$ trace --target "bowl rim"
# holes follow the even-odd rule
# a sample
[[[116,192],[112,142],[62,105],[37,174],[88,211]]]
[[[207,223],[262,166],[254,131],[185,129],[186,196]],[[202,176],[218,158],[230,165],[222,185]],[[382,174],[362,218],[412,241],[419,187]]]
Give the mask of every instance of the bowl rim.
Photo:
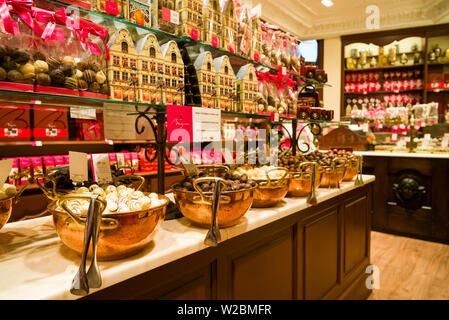
[[[172,189],[173,193],[177,192],[178,193],[182,193],[191,194],[200,195],[200,193],[196,191],[180,190],[175,187],[181,185],[178,183],[174,185],[173,185],[171,189]],[[220,193],[223,195],[227,195],[246,191],[250,191],[254,190],[258,187],[257,185],[252,187],[251,188],[238,190],[230,191],[224,191]],[[210,191],[207,192],[203,192],[204,195],[211,195],[214,193]]]
[[[159,205],[155,207],[152,207],[148,209],[135,211],[116,213],[118,212],[108,213],[102,213],[102,217],[113,217],[131,215],[140,214],[148,212],[155,211],[158,209],[168,206],[168,204],[172,201],[168,197],[164,195],[158,194],[159,200],[163,199],[167,201],[163,204]],[[56,210],[56,204],[57,200],[53,201],[48,204],[47,209],[51,212],[49,213],[56,212],[61,213],[67,215],[66,211],[62,211]],[[85,214],[76,214],[77,216],[84,217],[87,215]],[[151,194],[148,192],[142,192],[146,195]]]

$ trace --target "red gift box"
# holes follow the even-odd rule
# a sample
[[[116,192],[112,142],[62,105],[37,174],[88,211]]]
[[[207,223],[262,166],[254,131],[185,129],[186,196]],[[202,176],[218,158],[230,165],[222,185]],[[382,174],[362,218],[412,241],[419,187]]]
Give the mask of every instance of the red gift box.
[[[4,81],[0,81],[0,89],[9,90],[21,91],[26,92],[33,92],[34,90],[34,85],[32,84],[27,84],[11,82]]]
[[[76,90],[64,88],[47,86],[36,85],[34,91],[38,93],[42,93],[59,95],[63,95],[78,96],[78,91]]]
[[[4,105],[0,105],[0,141],[26,141],[30,140],[31,136],[30,115],[30,109],[27,107],[23,107]]]
[[[67,109],[41,109],[35,108],[33,111],[33,137],[37,140],[67,140],[68,136],[68,124]]]

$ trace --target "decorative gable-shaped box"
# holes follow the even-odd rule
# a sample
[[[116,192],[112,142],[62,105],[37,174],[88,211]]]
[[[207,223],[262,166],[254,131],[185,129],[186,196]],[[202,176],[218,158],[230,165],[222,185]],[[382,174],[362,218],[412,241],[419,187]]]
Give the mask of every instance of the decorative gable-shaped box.
[[[233,0],[227,0],[223,8],[222,15],[222,26],[223,32],[222,36],[223,40],[222,44],[222,48],[231,52],[235,54],[237,47],[236,49],[238,26],[237,19],[234,2]]]
[[[235,88],[236,82],[236,78],[228,57],[229,56],[224,55],[213,60],[215,69],[216,77],[216,82],[215,89],[216,91],[218,108],[222,110],[230,111],[234,111],[235,107],[234,103],[236,95]]]
[[[199,54],[195,61],[194,66],[196,70],[201,99],[202,101],[202,107],[213,108],[219,108],[216,104],[215,77],[216,77],[215,70],[211,53],[206,51]]]
[[[199,41],[203,39],[202,25],[203,27],[203,0],[178,0],[176,5],[176,9],[179,13],[180,19],[180,23],[178,26],[178,30],[177,34],[183,36],[189,37]]]
[[[145,103],[162,104],[163,102],[161,91],[158,87],[158,81],[163,81],[164,63],[164,59],[160,49],[158,40],[154,34],[150,33],[137,42],[136,47],[138,54],[138,67],[139,93],[140,101]]]
[[[203,7],[203,41],[215,47],[222,47],[222,22],[221,11],[220,7],[219,0],[205,0]]]
[[[237,89],[237,102],[238,106],[237,108],[239,112],[248,113],[255,113],[257,106],[256,100],[258,89],[258,81],[256,75],[254,66],[252,64],[248,64],[241,67],[237,74],[236,79]]]
[[[108,62],[108,77],[110,88],[111,99],[115,100],[130,101],[134,101],[134,87],[129,83],[133,76],[137,76],[137,52],[135,48],[134,42],[130,34],[127,29],[123,28],[116,31],[111,37],[108,44],[110,55],[110,59]]]
[[[260,61],[260,56],[262,52],[262,31],[261,22],[259,18],[260,17],[253,17],[251,20],[251,54],[250,58],[256,61]]]
[[[165,98],[164,100],[166,105],[183,105],[184,101],[184,65],[182,57],[177,44],[175,41],[172,40],[161,46],[161,50],[165,65],[165,71],[164,75],[165,79]]]

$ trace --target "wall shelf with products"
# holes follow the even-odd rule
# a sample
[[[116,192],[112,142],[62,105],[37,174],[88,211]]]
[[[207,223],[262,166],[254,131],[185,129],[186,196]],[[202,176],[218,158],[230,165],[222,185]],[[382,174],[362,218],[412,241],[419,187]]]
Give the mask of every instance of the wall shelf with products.
[[[449,64],[449,24],[442,24],[430,26],[351,35],[342,37],[342,63],[344,67],[341,74],[342,83],[349,84],[352,74],[378,71],[379,75],[376,80],[381,88],[377,88],[377,93],[374,89],[366,92],[366,96],[387,95],[375,102],[374,107],[382,103],[384,107],[394,105],[405,105],[409,103],[420,103],[439,102],[439,120],[443,121],[449,102],[449,96],[446,85],[449,81],[449,71],[445,66]],[[372,106],[373,101],[363,101],[361,106],[358,101],[354,101],[355,96],[365,96],[363,89],[358,92],[353,92],[343,85],[341,92],[341,115],[347,120],[351,115],[346,113],[354,109],[354,105],[359,109],[363,108],[363,104]],[[398,72],[404,73],[392,81],[398,81],[394,85],[402,86],[405,90],[382,90],[386,79],[384,75],[389,73],[389,69],[391,74]],[[393,65],[387,65],[365,68],[357,68],[361,55],[369,65],[371,58],[383,59],[384,62],[395,61]],[[407,74],[412,67],[421,72],[419,76],[408,77]],[[418,94],[417,101],[413,101],[405,94]],[[419,84],[413,83],[410,89],[410,82],[419,80]],[[403,57],[406,63],[398,65]],[[378,54],[366,54],[370,50]],[[390,94],[400,95],[391,98]],[[353,68],[347,68],[349,63]],[[411,61],[416,62],[410,65]]]

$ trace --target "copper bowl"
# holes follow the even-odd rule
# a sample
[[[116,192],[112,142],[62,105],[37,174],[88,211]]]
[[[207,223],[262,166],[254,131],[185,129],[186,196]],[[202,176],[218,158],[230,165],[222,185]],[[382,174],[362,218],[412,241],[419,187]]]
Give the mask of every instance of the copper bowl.
[[[203,194],[199,192],[181,190],[174,185],[173,190],[175,200],[182,214],[194,224],[202,227],[209,228],[211,224],[212,216],[212,208],[211,201],[204,199],[207,198],[211,200],[212,192],[208,192]],[[235,225],[239,222],[240,218],[244,216],[251,206],[253,204],[254,194],[256,187],[253,188],[235,191],[226,191],[221,193],[218,214],[218,227],[229,227]]]
[[[312,191],[312,173],[303,170],[296,172],[290,172],[291,179],[287,196],[292,197],[307,197]],[[315,188],[318,188],[320,186],[323,173],[323,169],[320,167],[318,167],[316,179],[316,184]],[[309,161],[300,165],[305,166],[310,165]]]
[[[253,180],[257,182],[257,187],[254,193],[254,201],[252,207],[257,208],[263,208],[272,207],[285,198],[289,190],[290,180],[288,169],[284,168],[275,168],[267,172],[267,180]],[[284,176],[280,179],[269,179],[269,172],[276,170],[281,170],[285,171]]]
[[[167,200],[165,204],[146,210],[125,213],[103,214],[102,219],[98,243],[97,255],[98,259],[103,261],[120,259],[131,256],[137,253],[151,242],[161,225],[165,216],[166,208],[170,201],[165,195],[159,195],[159,199]],[[72,216],[69,212],[56,210],[56,200],[48,206],[48,210],[52,213],[55,227],[58,234],[64,244],[81,255],[83,249],[85,216],[80,215]],[[90,246],[88,256],[92,255],[92,249]],[[60,201],[64,201],[63,197]]]
[[[343,181],[350,181],[357,175],[358,171],[358,161],[356,157],[352,157],[348,159],[348,161],[346,171],[346,172],[343,178]]]
[[[331,166],[323,167],[323,175],[322,173],[320,188],[339,188],[342,180],[346,173],[347,167],[347,162],[346,158],[334,158]],[[343,161],[346,163],[343,165],[337,165],[336,162],[338,161]]]
[[[13,201],[14,197],[11,197],[6,199],[0,200],[0,229],[7,223],[11,215],[12,210],[13,206]]]

